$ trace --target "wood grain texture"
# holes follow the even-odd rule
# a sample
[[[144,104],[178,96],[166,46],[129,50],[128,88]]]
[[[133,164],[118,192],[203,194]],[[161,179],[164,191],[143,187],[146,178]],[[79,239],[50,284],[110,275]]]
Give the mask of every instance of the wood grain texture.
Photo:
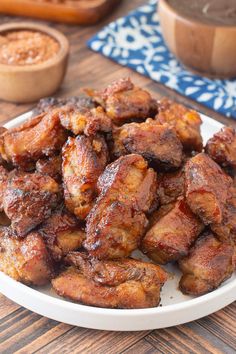
[[[92,330],[75,327],[44,318],[21,307],[4,297],[0,294],[0,354],[6,354],[19,353],[24,354],[39,353],[43,354],[47,353],[71,354],[75,353],[92,354],[116,354],[120,353],[133,354],[145,354],[162,353],[167,354],[196,353],[205,354],[232,353],[236,353],[236,303],[235,303],[212,315],[191,323],[163,330],[136,332],[113,332]],[[71,46],[71,52],[68,71],[64,82],[58,95],[63,96],[76,95],[81,87],[90,86],[101,87],[113,80],[128,75],[138,84],[148,89],[157,97],[166,96],[192,107],[226,124],[230,124],[236,127],[236,123],[182,96],[167,88],[116,64],[98,54],[92,52],[86,48],[85,41],[98,31],[104,24],[145,2],[145,0],[135,0],[133,1],[123,1],[120,7],[100,25],[93,27],[68,26],[60,24],[52,25],[68,36]],[[33,105],[17,105],[0,101],[0,120],[1,124],[30,109]],[[19,20],[21,18],[0,17],[0,23]]]

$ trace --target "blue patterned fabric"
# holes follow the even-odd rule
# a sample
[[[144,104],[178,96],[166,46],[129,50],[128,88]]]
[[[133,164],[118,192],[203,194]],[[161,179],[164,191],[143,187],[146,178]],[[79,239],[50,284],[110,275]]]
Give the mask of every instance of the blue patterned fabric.
[[[236,80],[215,80],[195,75],[184,68],[167,49],[162,36],[157,12],[156,10],[157,0],[151,0],[148,4],[138,8],[126,16],[111,23],[88,41],[88,46],[93,50],[101,53],[122,65],[127,66],[136,71],[149,77],[155,81],[159,82],[204,105],[229,117],[236,118]]]

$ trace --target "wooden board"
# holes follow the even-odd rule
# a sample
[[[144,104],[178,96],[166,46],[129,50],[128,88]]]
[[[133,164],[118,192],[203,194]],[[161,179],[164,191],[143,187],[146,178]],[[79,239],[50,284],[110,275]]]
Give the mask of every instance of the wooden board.
[[[87,25],[96,23],[113,10],[114,6],[120,2],[120,0],[50,0],[0,0],[0,13],[20,16],[33,17],[46,20],[67,23]]]

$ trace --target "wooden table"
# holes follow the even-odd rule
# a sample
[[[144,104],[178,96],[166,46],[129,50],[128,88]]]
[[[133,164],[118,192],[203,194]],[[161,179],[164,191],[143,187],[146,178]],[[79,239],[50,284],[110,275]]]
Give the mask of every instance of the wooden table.
[[[0,353],[55,353],[59,354],[66,353],[108,353],[133,353],[137,354],[144,353],[229,353],[236,353],[236,307],[235,303],[212,315],[191,323],[171,328],[159,330],[138,332],[113,332],[84,329],[57,322],[40,316],[21,307],[0,295]],[[102,87],[113,80],[128,75],[138,84],[152,91],[156,98],[166,95],[178,101],[188,105],[226,124],[233,124],[236,128],[236,123],[190,100],[183,97],[169,89],[112,62],[98,54],[92,52],[86,48],[85,42],[105,24],[118,17],[125,14],[131,9],[145,2],[144,0],[137,0],[133,1],[124,1],[114,13],[102,23],[94,27],[87,27],[69,26],[58,24],[53,26],[67,35],[71,45],[71,53],[68,72],[62,87],[58,95],[63,96],[76,95],[81,87],[92,86]],[[23,105],[0,102],[0,120],[2,124],[19,114],[30,109],[32,105]],[[19,19],[1,16],[0,23]]]

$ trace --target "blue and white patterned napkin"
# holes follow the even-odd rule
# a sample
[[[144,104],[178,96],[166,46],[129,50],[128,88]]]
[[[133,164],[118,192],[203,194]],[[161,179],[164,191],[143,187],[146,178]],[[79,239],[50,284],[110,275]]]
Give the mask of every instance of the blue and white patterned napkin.
[[[186,70],[175,58],[168,50],[163,40],[156,8],[157,0],[151,0],[148,4],[140,7],[130,13],[125,17],[119,19],[105,27],[96,35],[88,41],[88,46],[93,50],[101,53],[122,65],[130,67],[140,73],[145,75],[156,81],[161,83],[198,102],[229,117],[236,118],[236,80],[216,80],[198,76]]]

